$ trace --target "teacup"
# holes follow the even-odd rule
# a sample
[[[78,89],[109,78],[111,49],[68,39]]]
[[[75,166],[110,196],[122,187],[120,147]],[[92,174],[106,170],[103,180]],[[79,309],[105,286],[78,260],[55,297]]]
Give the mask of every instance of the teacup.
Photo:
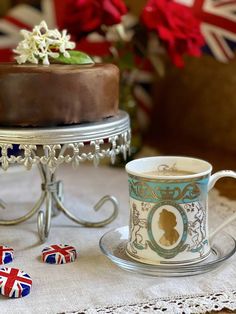
[[[130,214],[129,237],[126,249],[126,253],[132,258],[141,262],[149,264],[181,265],[195,263],[199,262],[208,257],[210,253],[208,218],[208,191],[213,188],[217,180],[223,177],[231,177],[236,178],[236,172],[228,170],[220,171],[211,175],[212,168],[211,164],[204,160],[187,157],[160,156],[137,159],[126,164],[126,170],[128,174],[130,202]],[[225,223],[218,227],[217,231],[221,229]]]

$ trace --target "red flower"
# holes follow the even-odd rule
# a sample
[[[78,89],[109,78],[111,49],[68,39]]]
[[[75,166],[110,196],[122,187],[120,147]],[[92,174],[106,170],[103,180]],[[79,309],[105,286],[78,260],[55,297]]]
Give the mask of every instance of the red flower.
[[[200,23],[193,15],[191,9],[186,6],[182,5],[171,0],[149,0],[142,13],[142,20],[148,29],[156,31],[160,39],[166,44],[168,52],[173,62],[176,66],[180,67],[184,66],[183,55],[188,54],[194,56],[201,56],[201,49],[204,44],[204,39],[200,31]]]
[[[103,25],[108,25],[108,26],[120,23],[122,15],[124,15],[127,11],[127,9],[123,1],[124,0],[67,0],[66,3],[65,12],[64,10],[65,15],[63,23],[63,27],[67,29],[69,33],[74,34],[78,39],[84,33],[88,33],[94,31],[98,29]]]

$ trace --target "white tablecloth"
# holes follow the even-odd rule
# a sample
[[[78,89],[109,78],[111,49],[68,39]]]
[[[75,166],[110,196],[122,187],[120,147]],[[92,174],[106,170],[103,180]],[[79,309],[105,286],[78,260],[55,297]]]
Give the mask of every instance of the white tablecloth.
[[[53,219],[51,231],[47,243],[40,245],[37,232],[36,216],[29,221],[15,226],[0,226],[0,243],[12,246],[15,250],[15,261],[8,266],[19,268],[27,272],[34,279],[31,294],[23,299],[8,299],[0,296],[0,314],[18,314],[25,313],[44,314],[80,312],[87,313],[141,313],[148,312],[163,313],[163,309],[168,308],[167,313],[197,313],[201,313],[205,310],[212,310],[216,305],[219,309],[225,306],[232,309],[236,309],[236,255],[222,267],[212,273],[186,278],[154,278],[133,274],[120,269],[104,256],[99,249],[98,243],[101,236],[112,228],[128,224],[129,217],[128,206],[128,190],[127,177],[124,169],[105,167],[95,168],[91,165],[81,165],[76,171],[69,166],[61,166],[57,176],[64,180],[65,190],[65,204],[81,216],[96,219],[109,212],[109,207],[99,213],[94,213],[92,207],[101,197],[107,194],[111,194],[117,197],[120,203],[120,213],[118,218],[108,226],[97,229],[80,227],[66,218],[62,213]],[[0,197],[9,204],[9,208],[5,210],[0,209],[0,218],[10,218],[20,216],[28,210],[40,192],[40,180],[36,168],[29,172],[25,171],[18,167],[11,167],[7,173],[0,172]],[[76,262],[64,265],[51,265],[42,263],[40,259],[41,250],[48,244],[62,243],[74,245],[80,254]],[[219,221],[228,215],[232,208],[236,208],[236,203],[220,197],[214,190],[210,197],[211,211],[223,211],[220,217],[218,216]],[[235,224],[227,228],[230,233],[236,235]],[[217,224],[215,217],[213,223]]]

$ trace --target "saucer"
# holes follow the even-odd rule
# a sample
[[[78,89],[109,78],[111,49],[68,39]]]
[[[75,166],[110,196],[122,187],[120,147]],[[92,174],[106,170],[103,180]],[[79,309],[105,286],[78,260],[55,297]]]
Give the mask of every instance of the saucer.
[[[201,262],[190,265],[177,265],[173,266],[159,265],[151,265],[142,263],[132,259],[126,254],[125,248],[128,240],[129,230],[128,226],[124,226],[112,230],[104,234],[100,240],[99,244],[102,252],[115,264],[121,268],[128,271],[151,276],[173,277],[190,276],[204,273],[215,269],[222,265],[227,260],[236,252],[236,240],[230,235],[223,231],[216,234],[211,240],[211,251],[208,257]]]

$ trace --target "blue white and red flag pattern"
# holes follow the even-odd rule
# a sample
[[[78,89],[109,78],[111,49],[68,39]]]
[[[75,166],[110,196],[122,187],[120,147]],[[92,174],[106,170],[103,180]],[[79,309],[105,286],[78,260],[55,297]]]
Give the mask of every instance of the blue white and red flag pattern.
[[[74,262],[77,256],[76,249],[72,246],[60,244],[58,245],[52,245],[43,249],[42,254],[42,258],[43,262],[53,264],[63,264],[71,262]]]
[[[222,62],[226,62],[234,57],[234,50],[236,46],[236,0],[174,0],[177,2],[190,7],[194,15],[201,23],[201,31],[205,39],[207,45],[207,49],[212,53],[217,60]]]
[[[15,48],[18,43],[22,38],[20,36],[20,30],[23,29],[31,30],[35,25],[39,24],[42,20],[46,20],[49,27],[52,28],[56,27],[59,21],[56,15],[59,15],[60,6],[56,5],[55,6],[56,0],[42,0],[40,8],[35,8],[34,6],[23,4],[18,5],[12,8],[7,14],[7,15],[0,19],[0,61],[12,61],[13,59],[12,49]]]
[[[14,250],[11,248],[6,246],[0,245],[0,265],[6,264],[12,262],[14,257]]]
[[[207,44],[207,50],[210,50],[217,60],[224,62],[234,57],[234,48],[236,45],[236,0],[173,0],[191,8],[193,13],[201,22],[201,30]],[[22,4],[15,7],[4,17],[0,21],[0,61],[8,61],[12,59],[12,55],[11,51],[18,43],[20,39],[19,32],[22,28],[31,29],[34,25],[39,24],[41,20],[45,19],[50,27],[60,26],[63,15],[63,2],[54,0],[42,0],[40,8],[36,8],[30,5]],[[78,44],[78,48],[91,54],[91,48],[98,56],[108,50],[107,42],[92,42],[89,36]]]
[[[32,284],[32,280],[28,274],[18,269],[14,268],[9,268],[5,267],[0,269],[0,294],[11,298],[18,298],[23,297],[29,294],[31,289]]]

